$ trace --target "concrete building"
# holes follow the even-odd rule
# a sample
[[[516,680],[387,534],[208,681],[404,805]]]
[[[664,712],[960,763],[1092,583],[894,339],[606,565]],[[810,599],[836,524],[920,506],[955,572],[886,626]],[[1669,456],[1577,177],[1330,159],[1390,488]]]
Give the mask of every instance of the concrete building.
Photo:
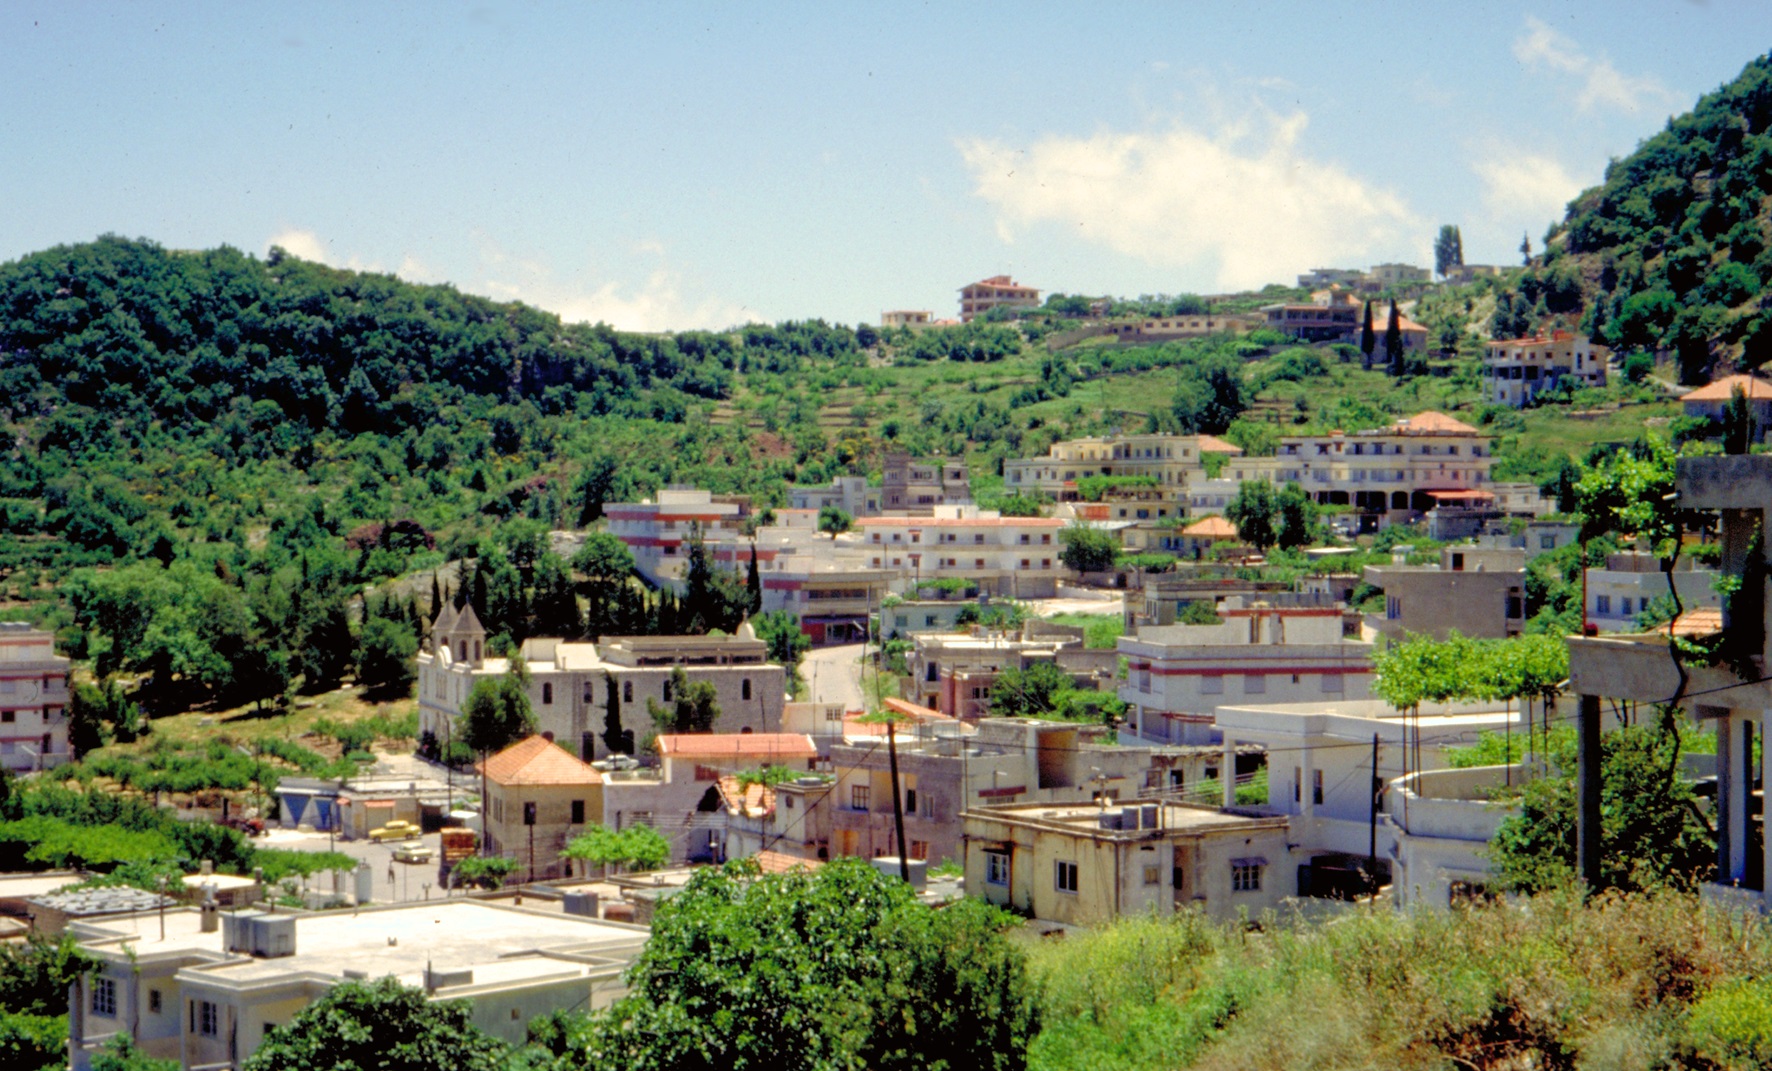
[[[572,838],[603,822],[603,774],[545,736],[534,735],[488,758],[482,765],[487,789],[484,818],[487,853],[517,860],[526,881],[546,880],[566,875],[568,864],[559,855]]]
[[[0,622],[0,767],[14,773],[53,768],[71,760],[66,709],[69,701],[70,660],[55,653],[53,636],[21,622]]]
[[[1056,536],[1067,523],[1055,518],[1009,517],[967,506],[942,506],[930,517],[876,517],[856,522],[868,568],[893,570],[907,583],[926,578],[971,581],[981,592],[1014,598],[1053,597],[1059,581],[1066,572],[1057,555],[1062,548]]]
[[[963,458],[948,458],[925,461],[912,458],[908,453],[894,451],[887,454],[883,463],[882,487],[880,493],[880,512],[903,516],[931,516],[937,507],[969,505],[972,501],[967,470]]]
[[[963,629],[958,619],[968,611],[982,612],[990,603],[974,599],[889,600],[879,610],[882,636],[887,639],[908,639],[917,635],[954,633]]]
[[[747,575],[753,554],[756,558],[764,612],[786,611],[799,617],[802,632],[815,644],[862,642],[869,619],[900,575],[893,570],[868,566],[868,555],[853,539],[835,540],[808,528],[772,527],[759,530],[752,541],[709,546],[712,564],[740,576]]]
[[[1015,283],[1011,277],[1006,275],[996,275],[961,288],[961,322],[969,322],[998,306],[1022,307],[1033,308],[1039,305],[1040,290]]]
[[[706,490],[672,486],[659,491],[655,500],[607,505],[605,511],[609,532],[622,540],[634,555],[636,570],[653,584],[675,584],[689,543],[697,534],[707,543],[739,540],[743,535],[743,524],[750,511],[747,498],[715,495]]]
[[[1287,818],[1302,894],[1326,895],[1351,892],[1375,847],[1381,879],[1394,875],[1393,896],[1400,903],[1425,902],[1445,907],[1451,882],[1480,883],[1488,870],[1483,854],[1496,817],[1461,826],[1420,798],[1472,800],[1456,794],[1485,779],[1416,777],[1422,770],[1439,771],[1447,764],[1447,749],[1475,744],[1482,732],[1526,732],[1522,713],[1496,704],[1423,704],[1416,714],[1407,717],[1380,700],[1320,700],[1310,702],[1238,703],[1219,706],[1214,717],[1226,749],[1255,744],[1268,755],[1268,799],[1263,813]],[[1401,841],[1412,839],[1417,864],[1406,877],[1398,866]],[[1409,783],[1406,800],[1395,789],[1401,778]]]
[[[1669,595],[1669,574],[1662,572],[1659,559],[1650,553],[1627,551],[1608,555],[1605,569],[1586,569],[1586,622],[1604,632],[1638,632],[1637,615],[1648,610],[1652,602]],[[1683,608],[1689,610],[1701,608],[1720,609],[1720,597],[1714,587],[1718,575],[1714,570],[1699,568],[1691,558],[1682,557],[1671,577]]]
[[[1174,625],[1185,610],[1194,603],[1203,603],[1214,609],[1224,600],[1240,597],[1246,602],[1258,600],[1281,605],[1288,603],[1292,585],[1279,581],[1261,581],[1235,575],[1229,567],[1208,567],[1151,576],[1142,586],[1122,592],[1122,608],[1125,634],[1136,635],[1148,627]],[[1323,607],[1333,606],[1332,601],[1297,604]]]
[[[1030,914],[1034,919],[1080,926],[1102,925],[1122,916],[1165,915],[1197,908],[1217,920],[1231,920],[1244,911],[1255,917],[1297,889],[1288,858],[1286,819],[1274,817],[1255,818],[1173,803],[1155,802],[1120,806],[1025,804],[970,809],[964,814],[966,888],[980,890],[987,901]]]
[[[1739,388],[1747,399],[1754,426],[1752,437],[1755,442],[1763,441],[1768,428],[1772,426],[1772,383],[1753,375],[1730,375],[1690,391],[1680,398],[1685,416],[1722,423],[1728,406],[1735,391]]]
[[[174,1060],[187,1071],[238,1069],[270,1033],[341,982],[389,976],[425,990],[430,1000],[470,1000],[472,1024],[506,1043],[522,1044],[530,1018],[556,1011],[602,1009],[623,992],[622,974],[644,945],[647,929],[593,918],[458,899],[318,914],[216,913],[193,909],[167,910],[162,920],[150,912],[71,926],[81,948],[99,964],[71,987],[69,1021],[71,1060],[74,1071],[87,1071],[98,1048],[122,1033],[150,1058]]]
[[[923,719],[915,730],[900,727],[896,742],[909,858],[932,861],[962,861],[962,812],[992,804],[1023,802],[1087,802],[1102,796],[1130,800],[1146,788],[1153,768],[1167,769],[1151,749],[1119,747],[1104,727],[1016,718],[986,718],[974,729],[946,719]],[[832,854],[867,858],[897,855],[888,749],[883,735],[856,739],[832,749],[831,760],[836,779],[830,819]]]
[[[1386,601],[1384,613],[1367,615],[1366,624],[1389,637],[1398,638],[1412,634],[1443,640],[1452,629],[1470,638],[1502,638],[1519,634],[1525,624],[1525,553],[1518,549],[1457,546],[1443,548],[1438,566],[1367,566],[1364,572],[1365,583],[1383,589]]]
[[[1372,266],[1364,275],[1362,282],[1377,289],[1383,289],[1427,283],[1431,280],[1431,273],[1429,269],[1401,263],[1387,263]]]
[[[828,507],[839,508],[853,517],[878,515],[882,508],[882,494],[880,489],[869,487],[866,477],[859,476],[837,476],[826,486],[790,486],[788,491],[791,508],[816,512]]]
[[[972,722],[990,713],[991,689],[1004,670],[1024,670],[1038,662],[1053,663],[1070,676],[1075,686],[1087,690],[1098,688],[1110,679],[1116,664],[1112,651],[1085,649],[1080,630],[1048,625],[1033,625],[1016,634],[982,630],[941,634],[924,633],[913,636],[914,646],[905,658],[908,675],[906,693],[912,702]]]
[[[1551,389],[1564,379],[1571,379],[1580,387],[1599,387],[1605,384],[1609,350],[1592,344],[1587,336],[1558,330],[1549,335],[1510,340],[1495,340],[1488,343],[1484,361],[1487,397],[1495,403],[1524,407],[1540,394]]]
[[[1040,493],[1065,503],[1079,499],[1078,482],[1095,477],[1140,477],[1154,480],[1158,489],[1177,495],[1206,478],[1202,455],[1209,453],[1230,457],[1242,455],[1241,448],[1211,435],[1178,435],[1154,433],[1083,438],[1054,443],[1042,457],[1004,460],[1004,489],[1027,494]]]
[[[609,754],[608,738],[625,733],[638,741],[653,724],[647,700],[669,705],[672,670],[681,667],[691,682],[706,681],[715,685],[720,712],[716,731],[772,732],[780,727],[786,687],[785,670],[767,659],[767,647],[745,623],[731,636],[669,637],[665,636],[609,637],[595,644],[539,637],[525,641],[518,654],[527,669],[529,694],[539,730],[575,749],[580,758],[589,761]],[[477,681],[502,677],[510,668],[508,659],[483,657],[483,632],[468,606],[458,615],[447,605],[436,622],[428,648],[417,656],[420,734],[442,746],[454,739],[462,708]]]
[[[1223,334],[1239,334],[1247,332],[1252,325],[1250,320],[1244,316],[1200,314],[1196,315],[1175,315],[1128,322],[1118,322],[1101,325],[1105,330],[1100,333],[1115,335],[1121,342],[1138,343],[1150,343]]]
[[[729,790],[726,779],[721,780],[722,794],[728,805],[725,858],[729,860],[757,856],[766,873],[770,871],[770,855],[815,865],[830,857],[831,823],[834,810],[829,801],[837,783],[828,775],[811,774],[766,788],[758,785],[735,801],[736,778]]]
[[[1357,619],[1338,606],[1274,606],[1232,598],[1219,605],[1219,624],[1150,626],[1117,640],[1118,653],[1127,660],[1127,677],[1118,692],[1129,705],[1127,731],[1144,740],[1166,743],[1205,744],[1215,742],[1214,711],[1225,702],[1296,702],[1364,699],[1369,694],[1371,644],[1361,639]]]
[[[809,735],[795,733],[693,733],[689,734],[662,734],[656,739],[666,781],[677,781],[689,776],[698,782],[715,783],[724,775],[777,766],[810,771],[819,751]]]
[[[1319,268],[1297,276],[1297,285],[1299,289],[1312,290],[1334,286],[1352,287],[1359,285],[1365,275],[1360,269]]]
[[[930,326],[933,320],[933,312],[928,310],[891,310],[881,312],[880,323],[883,328],[899,327],[912,329]]]
[[[1762,758],[1754,760],[1754,738],[1771,730],[1772,682],[1741,676],[1728,664],[1705,666],[1686,659],[1683,672],[1669,652],[1670,637],[1665,629],[1658,633],[1570,638],[1571,690],[1578,695],[1578,780],[1582,786],[1578,840],[1578,871],[1591,881],[1600,873],[1601,721],[1606,699],[1647,705],[1689,695],[1686,708],[1697,724],[1715,729],[1717,781],[1713,819],[1717,835],[1717,866],[1701,893],[1708,899],[1772,911],[1772,844],[1767,843],[1772,824],[1756,816],[1755,782],[1765,783],[1772,748],[1761,748]],[[1716,633],[1728,638],[1758,664],[1772,658],[1772,603],[1762,569],[1749,557],[1764,554],[1757,545],[1772,508],[1772,454],[1681,457],[1675,464],[1680,508],[1716,512],[1720,520],[1721,574],[1734,578],[1759,575],[1758,589],[1724,603],[1720,613],[1696,610],[1689,617],[1709,620],[1704,627],[1683,629],[1689,635]]]

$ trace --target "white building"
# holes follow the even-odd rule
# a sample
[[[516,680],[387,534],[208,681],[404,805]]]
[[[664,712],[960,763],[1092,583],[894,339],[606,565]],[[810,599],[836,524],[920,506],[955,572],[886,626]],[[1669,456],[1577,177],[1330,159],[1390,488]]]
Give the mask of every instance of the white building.
[[[16,772],[44,769],[64,764],[71,758],[66,710],[69,699],[70,660],[55,653],[53,636],[21,622],[0,622],[0,767]]]
[[[817,511],[833,506],[855,517],[878,515],[882,508],[882,491],[878,488],[870,488],[864,476],[839,476],[833,478],[828,486],[790,486],[788,490],[791,507],[797,510]]]
[[[744,502],[699,489],[678,487],[660,490],[655,500],[607,505],[604,510],[609,532],[622,540],[633,553],[637,570],[653,584],[674,582],[689,544],[697,533],[707,543],[740,539],[748,511]]]
[[[1586,621],[1604,632],[1636,632],[1637,615],[1647,610],[1652,602],[1669,594],[1669,574],[1661,571],[1659,560],[1652,554],[1628,551],[1608,555],[1606,568],[1586,570]],[[1720,609],[1720,597],[1713,586],[1718,574],[1713,570],[1696,568],[1690,559],[1683,559],[1671,576],[1684,610],[1701,608]]]
[[[1573,378],[1577,386],[1596,387],[1605,385],[1608,352],[1605,347],[1595,346],[1588,337],[1559,330],[1550,335],[1489,342],[1484,360],[1487,397],[1495,403],[1523,407],[1565,378]]]
[[[1077,481],[1096,477],[1142,477],[1154,480],[1158,486],[1176,492],[1206,478],[1201,454],[1212,453],[1230,456],[1242,455],[1241,449],[1226,441],[1207,435],[1141,434],[1083,438],[1054,443],[1043,457],[1004,460],[1004,489],[1024,493],[1043,493],[1058,501],[1072,501],[1078,497]]]
[[[1063,548],[1057,537],[1067,522],[1056,518],[1006,517],[970,506],[937,506],[932,517],[874,517],[856,522],[867,568],[891,570],[905,581],[951,578],[974,582],[983,593],[1019,598],[1055,596],[1058,580],[1067,573],[1058,556]]]
[[[1118,652],[1127,659],[1128,674],[1118,696],[1129,704],[1127,731],[1147,740],[1168,743],[1213,743],[1213,713],[1221,704],[1245,701],[1281,703],[1364,699],[1369,694],[1371,645],[1360,638],[1357,622],[1339,608],[1246,606],[1240,597],[1222,603],[1220,624],[1140,627],[1136,636],[1122,636],[1117,642]]]
[[[269,1034],[341,982],[392,976],[405,985],[424,988],[431,1000],[468,999],[473,1025],[510,1044],[523,1044],[529,1019],[557,1010],[604,1009],[624,991],[621,975],[644,945],[647,928],[594,918],[459,899],[316,914],[225,913],[188,909],[167,911],[162,920],[151,912],[72,926],[71,931],[99,966],[72,985],[69,1020],[72,1065],[76,1071],[90,1069],[93,1054],[111,1038],[124,1033],[150,1058],[176,1060],[185,1071],[238,1069]]]

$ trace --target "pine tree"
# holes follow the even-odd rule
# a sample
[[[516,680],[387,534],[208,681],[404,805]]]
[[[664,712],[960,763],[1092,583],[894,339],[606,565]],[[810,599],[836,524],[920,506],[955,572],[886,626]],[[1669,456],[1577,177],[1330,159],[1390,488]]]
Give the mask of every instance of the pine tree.
[[[753,541],[747,575],[746,590],[749,596],[749,615],[754,615],[760,613],[762,608],[762,592],[756,547]]]
[[[433,570],[429,618],[433,621],[440,612],[442,605],[442,594],[438,574]]]
[[[1522,243],[1519,250],[1522,255],[1523,260],[1523,264],[1529,267],[1531,263],[1532,249],[1529,233],[1523,235]]]
[[[1443,278],[1447,276],[1452,268],[1463,265],[1462,241],[1459,229],[1456,225],[1447,224],[1442,226],[1435,242],[1435,250],[1436,272]]]

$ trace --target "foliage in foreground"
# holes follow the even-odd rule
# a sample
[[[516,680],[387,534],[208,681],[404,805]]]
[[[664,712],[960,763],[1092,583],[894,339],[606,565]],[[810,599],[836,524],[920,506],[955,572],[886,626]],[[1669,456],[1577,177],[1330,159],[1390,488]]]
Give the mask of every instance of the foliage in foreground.
[[[469,1005],[464,1001],[432,1002],[422,989],[406,987],[391,977],[372,982],[347,982],[333,988],[287,1023],[273,1030],[244,1065],[246,1071],[311,1071],[322,1068],[368,1071],[426,1071],[445,1067],[460,1071],[501,1071],[506,1065],[506,1046],[472,1025]]]
[[[1162,1069],[1366,1068],[1405,1071],[1451,1068],[1745,1068],[1765,1066],[1772,1039],[1772,923],[1704,908],[1691,896],[1665,893],[1603,896],[1586,905],[1565,892],[1449,913],[1356,912],[1327,926],[1277,927],[1255,936],[1187,913],[1172,920],[1127,920],[1100,932],[1039,946],[1030,963],[1041,988],[1044,1030],[1029,1050],[1035,1071],[1136,1071]]]
[[[553,1037],[559,1071],[612,1067],[632,1069],[711,1067],[1001,1069],[1021,1068],[1038,1017],[1022,954],[1001,933],[1007,917],[975,900],[933,911],[917,901],[909,888],[858,860],[837,860],[817,871],[760,877],[739,866],[701,871],[684,891],[661,905],[647,947],[630,973],[631,994],[602,1016],[569,1022]]]

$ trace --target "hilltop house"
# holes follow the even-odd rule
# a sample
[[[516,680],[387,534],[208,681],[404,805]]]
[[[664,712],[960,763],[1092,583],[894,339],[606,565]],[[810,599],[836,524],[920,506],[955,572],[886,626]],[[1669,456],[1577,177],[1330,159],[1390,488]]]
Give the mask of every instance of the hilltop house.
[[[1588,337],[1558,330],[1549,335],[1489,342],[1484,360],[1487,396],[1495,403],[1523,407],[1567,377],[1583,387],[1602,387],[1606,380],[1607,349],[1593,345]]]
[[[1039,305],[1040,290],[1015,283],[1008,275],[997,275],[965,286],[960,290],[961,302],[961,321],[968,323],[997,306],[1026,307],[1032,308]]]

